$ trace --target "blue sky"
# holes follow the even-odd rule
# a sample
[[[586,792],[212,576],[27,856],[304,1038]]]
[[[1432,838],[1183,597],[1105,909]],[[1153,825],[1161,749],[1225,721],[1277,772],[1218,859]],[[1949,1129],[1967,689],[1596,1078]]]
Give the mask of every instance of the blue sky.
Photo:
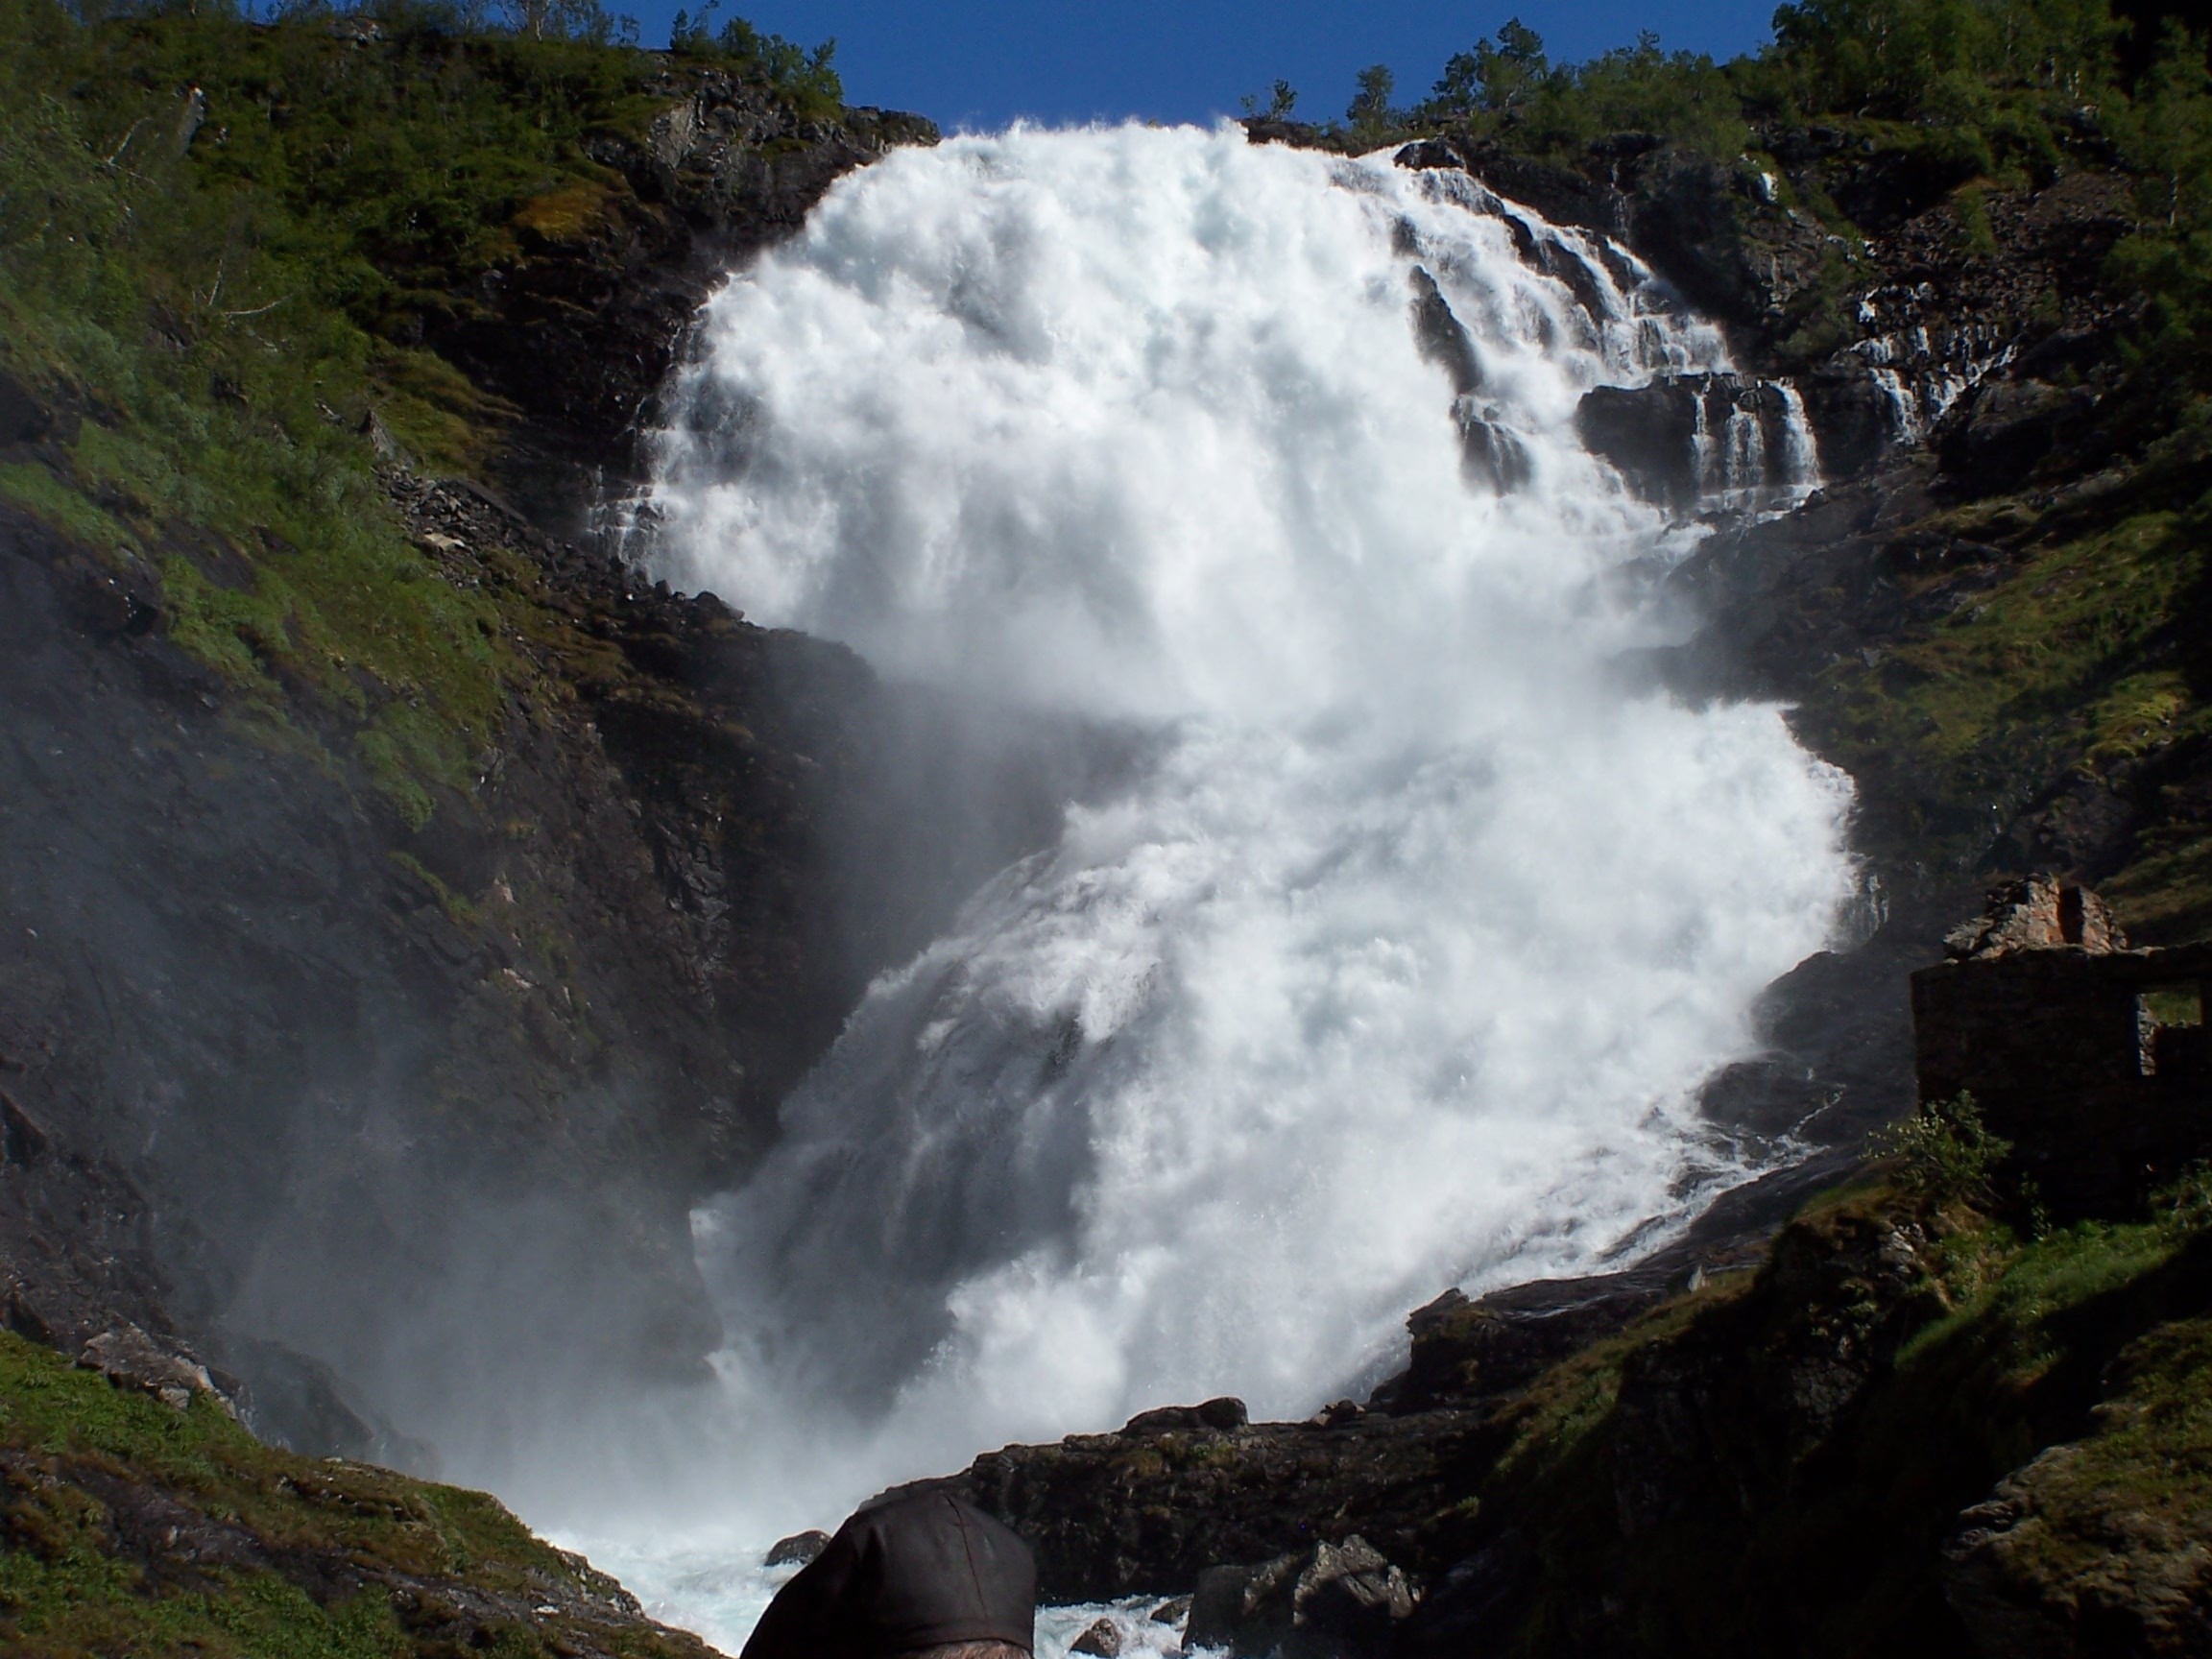
[[[1516,14],[1541,34],[1554,59],[1581,59],[1632,41],[1641,27],[1657,30],[1665,46],[1729,56],[1765,41],[1775,0],[1648,0],[1639,7],[1617,0],[1532,0],[1505,6],[1379,6],[1337,0],[734,0],[735,10],[759,27],[811,45],[832,35],[849,101],[921,111],[947,128],[996,128],[1019,116],[1055,123],[1123,117],[1199,121],[1237,112],[1240,94],[1264,92],[1279,75],[1298,88],[1298,114],[1315,120],[1340,115],[1352,97],[1358,69],[1381,61],[1395,70],[1402,101],[1426,91],[1448,58]],[[678,0],[609,0],[609,10],[637,14],[647,45],[662,45]]]

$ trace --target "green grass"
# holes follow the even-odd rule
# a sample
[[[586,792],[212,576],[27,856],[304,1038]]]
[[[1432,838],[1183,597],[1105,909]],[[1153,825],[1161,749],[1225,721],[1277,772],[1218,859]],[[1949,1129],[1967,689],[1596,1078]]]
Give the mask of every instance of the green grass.
[[[2137,789],[2132,780],[2212,743],[2212,678],[2205,675],[2202,613],[2209,581],[2204,504],[2126,512],[2108,524],[2067,528],[2008,498],[1950,511],[1914,533],[1923,543],[1953,535],[1999,549],[1975,561],[1924,566],[1895,556],[1884,574],[1934,615],[1885,639],[1874,661],[1846,655],[1820,672],[1802,717],[1824,754],[1860,777],[1890,778],[1912,805],[1897,829],[1920,862],[1972,868],[1988,849],[1992,831],[2041,799],[2072,790]],[[2115,903],[2124,925],[2144,943],[2186,939],[2212,929],[2212,859],[2202,829],[2188,813],[2167,814],[2154,791],[2138,789],[2144,830],[2114,864],[2085,872]]]
[[[1833,699],[1873,740],[1901,730],[1927,759],[1940,767],[1959,767],[1991,745],[2017,745],[2026,732],[2066,721],[2083,762],[2094,765],[2135,757],[2171,736],[2177,716],[2202,722],[2178,670],[2148,662],[2150,648],[2204,570],[2201,550],[2177,535],[2174,514],[2139,515],[2102,534],[2034,552],[1988,590],[1967,593],[1960,607],[1929,629],[1889,647],[1883,663],[1839,662],[1823,677]],[[2003,508],[1979,508],[1935,529],[1971,535],[2003,515]],[[1945,580],[1939,576],[1917,586],[1933,589]]]
[[[2017,1576],[2072,1589],[2062,1599],[2086,1599],[2075,1586],[2093,1585],[2111,1571],[2115,1543],[2132,1533],[2178,1555],[2212,1535],[2212,1320],[2199,1319],[2162,1326],[2129,1344],[2112,1363],[2112,1392],[2090,1434],[2036,1467],[2032,1483],[2036,1509],[2008,1536],[2007,1550]]]
[[[1488,1545],[1506,1527],[1535,1552],[1531,1598],[1497,1652],[1536,1654],[1605,1644],[1623,1653],[1842,1654],[1948,1652],[1963,1638],[1943,1601],[1941,1547],[1963,1510],[2054,1445],[2067,1448],[2036,1464],[2042,1527],[2018,1539],[2011,1570],[2063,1600],[2107,1568],[2110,1539],[2128,1534],[2182,1547],[2202,1535],[2212,1485],[2212,1180],[2200,1173],[2170,1191],[2148,1219],[2081,1223],[2032,1240],[1962,1202],[1910,1190],[1889,1166],[1810,1204],[1777,1241],[1767,1267],[1685,1293],[1546,1374],[1492,1426],[1493,1460],[1433,1522],[1443,1558]],[[1825,1419],[1805,1414],[1839,1358],[1863,1379],[1847,1404]],[[1885,1267],[1885,1240],[1917,1239],[1904,1282]],[[1625,1494],[1637,1494],[1643,1519],[1630,1528]]]
[[[352,733],[371,779],[411,818],[420,819],[427,781],[461,787],[499,720],[512,663],[503,661],[491,602],[453,589],[404,537],[354,426],[374,404],[415,404],[414,427],[437,419],[428,398],[379,389],[371,369],[386,355],[345,315],[318,307],[302,272],[279,254],[251,257],[274,215],[254,193],[207,183],[179,157],[148,157],[142,170],[104,164],[119,140],[98,129],[99,113],[54,92],[54,52],[41,52],[36,6],[6,0],[0,20],[0,365],[60,409],[84,411],[72,441],[0,469],[0,493],[123,571],[157,571],[167,637],[250,700],[279,715],[296,705]],[[141,96],[139,120],[169,120],[167,93]]]
[[[256,1659],[393,1659],[428,1650],[395,1609],[388,1584],[441,1584],[538,1601],[554,1586],[605,1598],[607,1582],[536,1538],[493,1498],[361,1465],[310,1460],[261,1446],[204,1394],[185,1412],[124,1388],[12,1334],[0,1332],[0,1643],[11,1655],[250,1655]],[[291,1567],[204,1567],[130,1549],[116,1527],[122,1495],[155,1495],[168,1520],[196,1516],[249,1535],[266,1560]],[[491,1652],[538,1655],[563,1651],[561,1619],[509,1621],[494,1631]],[[641,1654],[699,1651],[640,1623],[594,1624],[594,1638]]]

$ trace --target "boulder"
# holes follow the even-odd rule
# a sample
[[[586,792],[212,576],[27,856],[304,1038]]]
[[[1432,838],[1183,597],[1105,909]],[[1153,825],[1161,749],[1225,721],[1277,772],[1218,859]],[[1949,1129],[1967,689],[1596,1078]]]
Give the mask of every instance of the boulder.
[[[1113,1620],[1103,1617],[1096,1620],[1078,1636],[1070,1646],[1070,1653],[1090,1655],[1096,1659],[1118,1659],[1122,1650],[1122,1639],[1119,1627]]]
[[[1684,508],[1695,503],[1701,485],[1694,448],[1699,393],[1681,377],[1663,376],[1640,388],[1599,386],[1583,397],[1576,415],[1577,430],[1587,449],[1612,463],[1646,498]]]
[[[787,1566],[803,1566],[811,1562],[822,1553],[830,1541],[830,1535],[819,1529],[807,1529],[779,1540],[767,1552],[763,1560],[763,1566],[770,1569]]]
[[[1387,1652],[1399,1624],[1412,1613],[1416,1599],[1403,1573],[1355,1534],[1338,1545],[1318,1542],[1308,1551],[1256,1565],[1213,1567],[1200,1575],[1185,1636],[1185,1647],[1214,1647],[1253,1659],[1279,1652],[1286,1659],[1359,1659]]]
[[[230,1403],[217,1387],[206,1367],[188,1355],[162,1346],[133,1323],[104,1332],[87,1341],[77,1361],[80,1366],[103,1373],[112,1385],[148,1392],[180,1411],[187,1409],[195,1393],[208,1393],[226,1412],[233,1412]]]
[[[1120,1432],[1129,1435],[1149,1434],[1182,1431],[1210,1431],[1225,1432],[1245,1427],[1249,1421],[1248,1409],[1242,1400],[1233,1397],[1217,1397],[1192,1407],[1164,1407],[1141,1412],[1129,1420]]]

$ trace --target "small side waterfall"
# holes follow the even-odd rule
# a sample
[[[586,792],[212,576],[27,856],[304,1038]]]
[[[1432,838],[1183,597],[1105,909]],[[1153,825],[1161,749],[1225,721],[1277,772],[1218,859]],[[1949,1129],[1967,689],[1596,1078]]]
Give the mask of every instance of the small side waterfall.
[[[1912,447],[1926,441],[1929,434],[1965,393],[2011,362],[2017,348],[1985,325],[1932,331],[1926,325],[1915,322],[1856,342],[1847,349],[1863,362],[1884,401],[1889,443],[1896,447]],[[1874,326],[1883,313],[1871,297],[1861,304],[1861,323]],[[1914,303],[1892,300],[1891,306],[1916,310]]]
[[[1802,396],[1788,380],[1752,380],[1729,372],[1660,374],[1639,384],[1600,385],[1585,395],[1577,419],[1582,442],[1619,467],[1640,493],[1684,516],[1777,512],[1794,505],[1822,481],[1817,445]]]

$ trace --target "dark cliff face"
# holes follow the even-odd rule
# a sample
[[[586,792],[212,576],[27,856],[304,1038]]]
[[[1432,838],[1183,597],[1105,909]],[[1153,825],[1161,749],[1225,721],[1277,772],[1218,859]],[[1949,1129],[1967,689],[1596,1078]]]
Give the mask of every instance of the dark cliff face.
[[[488,392],[519,411],[498,470],[517,500],[549,527],[578,532],[592,502],[634,482],[636,421],[663,382],[697,307],[733,267],[799,228],[811,206],[838,178],[899,146],[936,143],[936,127],[920,116],[862,108],[846,108],[832,119],[810,119],[733,68],[670,59],[638,90],[662,108],[639,136],[603,131],[586,140],[587,155],[607,172],[604,186],[574,188],[518,219],[516,253],[479,277],[465,301],[429,314],[422,337]]]

